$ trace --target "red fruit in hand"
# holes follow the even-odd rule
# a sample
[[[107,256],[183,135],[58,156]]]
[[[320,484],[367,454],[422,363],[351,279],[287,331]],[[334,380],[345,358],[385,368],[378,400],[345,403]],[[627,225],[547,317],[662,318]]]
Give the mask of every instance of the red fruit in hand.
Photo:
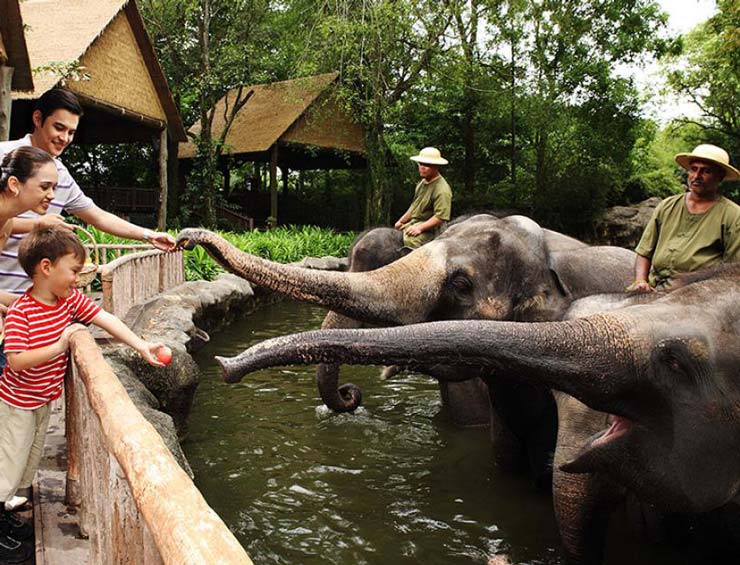
[[[157,360],[166,365],[170,363],[172,359],[172,352],[170,348],[166,346],[162,346],[157,350],[156,355]]]

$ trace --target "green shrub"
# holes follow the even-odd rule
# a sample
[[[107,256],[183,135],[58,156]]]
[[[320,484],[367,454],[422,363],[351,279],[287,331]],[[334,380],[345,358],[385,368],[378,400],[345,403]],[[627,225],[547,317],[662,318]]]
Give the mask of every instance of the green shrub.
[[[236,247],[250,254],[281,263],[295,262],[309,256],[314,257],[329,256],[342,257],[346,255],[355,235],[354,233],[337,233],[332,230],[309,226],[284,226],[268,231],[256,231],[239,233],[229,232],[217,232]],[[200,247],[196,247],[192,252],[186,252],[186,280],[212,280],[224,270]]]

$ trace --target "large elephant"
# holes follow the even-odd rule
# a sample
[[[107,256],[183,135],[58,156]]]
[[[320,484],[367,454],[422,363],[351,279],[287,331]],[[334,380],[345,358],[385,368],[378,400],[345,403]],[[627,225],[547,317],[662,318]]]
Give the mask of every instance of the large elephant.
[[[282,293],[295,299],[324,306],[348,319],[384,326],[402,325],[433,320],[472,319],[535,321],[560,319],[574,300],[597,293],[622,291],[631,279],[635,254],[621,248],[588,246],[569,237],[542,228],[530,219],[520,216],[502,218],[482,213],[453,223],[437,239],[383,267],[365,272],[320,272],[269,262],[240,251],[218,236],[205,230],[189,228],[178,234],[178,243],[187,248],[199,244],[229,270],[256,284]],[[497,455],[503,464],[527,455],[536,475],[540,475],[549,456],[547,446],[552,447],[555,412],[553,397],[545,387],[498,380],[491,394],[497,409],[491,414],[487,389],[477,377],[478,371],[453,364],[428,364],[423,371],[439,379],[443,397],[455,422],[465,426],[501,416],[504,420],[491,427],[497,442],[506,442],[510,449],[497,449]],[[330,407],[344,403],[337,381],[337,371],[323,372],[319,384],[322,398]],[[234,371],[229,378],[236,382],[242,375]]]
[[[233,359],[221,360],[226,369],[238,364],[240,373],[274,365],[323,362],[428,364],[432,362],[489,367],[495,380],[500,373],[525,379],[562,391],[558,396],[559,429],[556,457],[557,472],[553,486],[556,513],[567,554],[573,563],[599,563],[602,558],[605,526],[610,510],[626,492],[667,512],[676,512],[703,520],[732,517],[721,526],[725,546],[706,546],[714,550],[737,551],[740,538],[740,380],[736,374],[740,361],[740,265],[729,265],[715,271],[691,274],[671,293],[607,301],[613,308],[621,301],[623,307],[568,321],[527,324],[481,321],[449,321],[374,330],[337,330],[293,335],[263,342]]]

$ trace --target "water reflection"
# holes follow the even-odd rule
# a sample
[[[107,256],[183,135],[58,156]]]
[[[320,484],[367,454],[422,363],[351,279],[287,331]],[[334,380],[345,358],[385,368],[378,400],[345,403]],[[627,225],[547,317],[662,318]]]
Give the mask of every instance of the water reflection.
[[[549,497],[535,493],[524,478],[496,472],[492,464],[491,445],[486,431],[454,428],[442,412],[436,383],[421,375],[403,375],[391,381],[380,381],[378,367],[347,367],[351,380],[363,389],[365,406],[354,414],[333,414],[320,404],[312,367],[279,368],[255,373],[236,385],[223,384],[213,355],[233,355],[266,338],[320,327],[325,310],[287,302],[263,309],[213,339],[197,358],[204,374],[195,399],[188,439],[183,447],[196,474],[196,484],[257,563],[350,564],[456,564],[485,563],[488,555],[506,551],[516,562],[543,565],[561,564],[562,560]],[[610,552],[610,562],[655,563],[660,556],[646,549],[636,556],[633,547],[621,543],[621,551]]]

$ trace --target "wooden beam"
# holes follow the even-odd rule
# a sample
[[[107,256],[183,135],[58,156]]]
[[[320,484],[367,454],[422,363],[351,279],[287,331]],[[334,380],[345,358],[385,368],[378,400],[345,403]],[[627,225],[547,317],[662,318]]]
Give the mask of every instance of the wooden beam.
[[[123,117],[134,122],[138,122],[148,127],[158,131],[167,126],[165,122],[144,115],[103,101],[91,96],[82,94],[78,92],[73,92],[83,105],[87,105],[104,111],[105,112]]]
[[[167,223],[168,180],[167,168],[168,158],[168,130],[164,126],[160,132],[159,149],[159,209],[157,226],[159,231],[166,231]]]
[[[12,103],[11,88],[14,68],[3,65],[0,68],[0,141],[8,141],[10,130],[11,108]]]
[[[273,228],[277,226],[278,208],[277,174],[278,146],[276,142],[271,148],[270,159],[270,185],[271,201],[270,216],[271,220],[268,221],[268,227]]]

